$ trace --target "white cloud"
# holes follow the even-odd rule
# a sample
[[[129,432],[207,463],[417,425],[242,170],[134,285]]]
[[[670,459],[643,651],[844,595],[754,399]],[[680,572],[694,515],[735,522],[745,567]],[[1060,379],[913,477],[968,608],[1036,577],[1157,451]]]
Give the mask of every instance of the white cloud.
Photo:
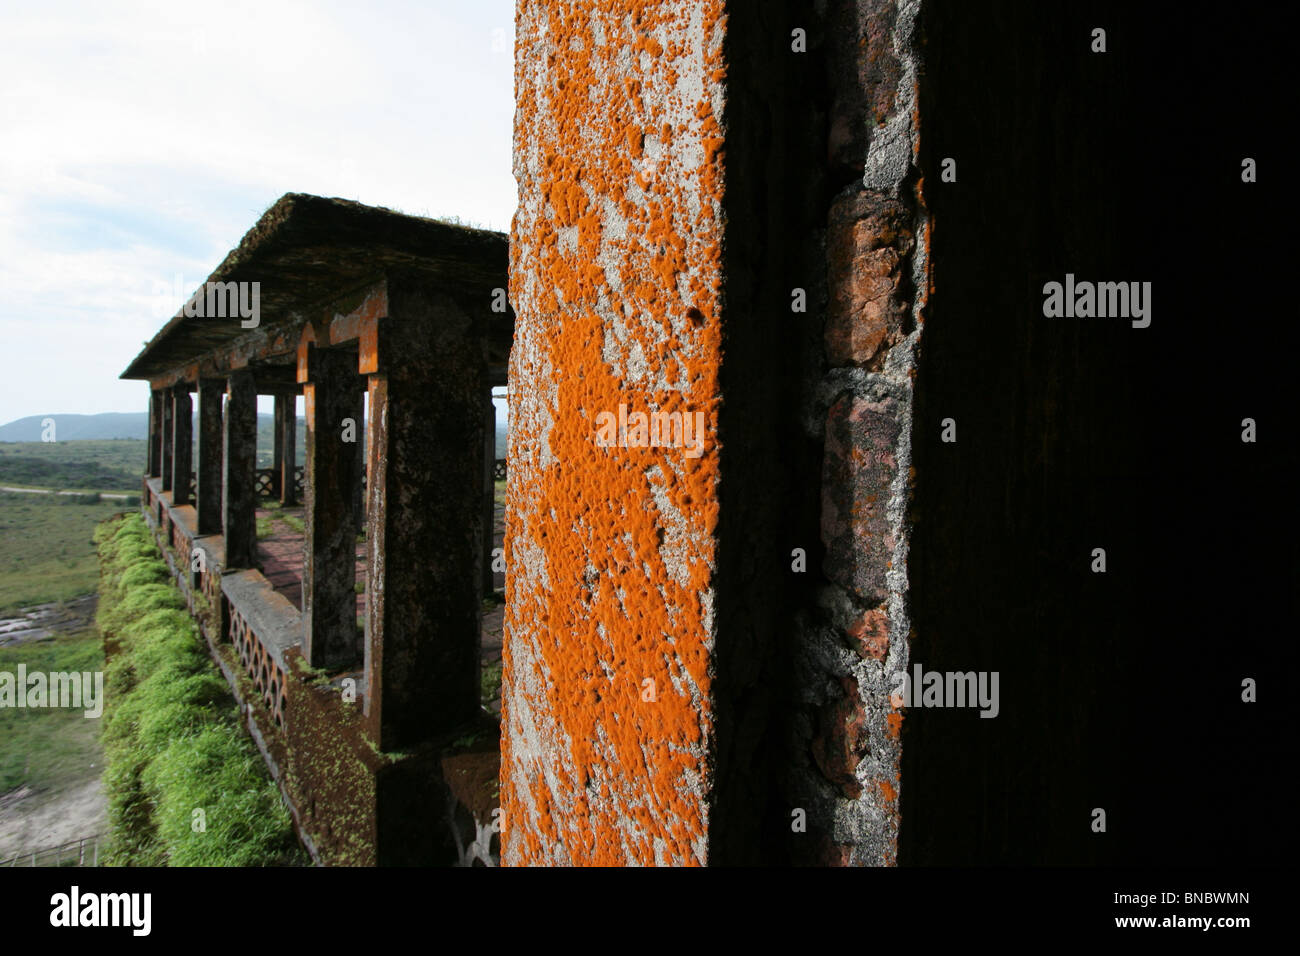
[[[415,214],[451,214],[505,231],[516,204],[511,165],[513,0],[398,4],[302,3],[258,1],[201,5],[167,3],[71,3],[0,11],[0,326],[6,363],[0,394],[0,422],[30,414],[144,409],[145,387],[115,378],[162,323],[155,311],[155,285],[181,274],[191,287],[202,281],[272,201],[290,191],[340,196]]]

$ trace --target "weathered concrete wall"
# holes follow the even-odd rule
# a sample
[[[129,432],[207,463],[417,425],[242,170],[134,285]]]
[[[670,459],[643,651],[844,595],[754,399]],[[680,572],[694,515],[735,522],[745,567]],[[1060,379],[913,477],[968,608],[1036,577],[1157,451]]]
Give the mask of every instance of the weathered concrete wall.
[[[908,568],[913,382],[929,283],[929,222],[918,169],[921,131],[916,99],[920,54],[915,33],[920,0],[835,4],[817,27],[824,40],[815,51],[827,74],[822,103],[827,115],[827,174],[835,191],[823,208],[826,299],[822,326],[823,364],[809,427],[823,443],[820,526],[824,554],[814,603],[801,618],[795,668],[789,801],[808,812],[808,833],[791,839],[792,859],[809,864],[888,865],[896,861],[899,820],[901,706],[891,697],[892,675],[907,666],[910,635]]]
[[[869,4],[825,17],[787,2],[599,4],[584,13],[524,0],[517,9],[515,170],[521,197],[512,235],[510,295],[518,317],[511,370],[512,420],[506,546],[508,563],[502,769],[503,863],[891,862],[897,830],[898,717],[889,704],[883,668],[906,657],[905,581],[910,365],[925,278],[925,219],[917,182],[911,29],[917,5]],[[705,422],[698,458],[679,447],[602,447],[599,415],[680,410]]]

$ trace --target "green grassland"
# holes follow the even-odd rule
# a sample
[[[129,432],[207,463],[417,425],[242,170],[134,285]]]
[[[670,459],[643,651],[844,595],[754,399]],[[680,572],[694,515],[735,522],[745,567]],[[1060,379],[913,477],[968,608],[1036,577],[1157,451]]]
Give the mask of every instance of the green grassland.
[[[66,490],[138,493],[147,463],[147,442],[135,439],[81,440],[57,442],[0,442],[0,485]],[[273,465],[273,416],[263,414],[258,416],[257,467],[267,468]],[[305,462],[305,423],[299,419],[295,448],[297,465]],[[192,450],[192,464],[198,463]]]
[[[273,452],[273,417],[268,415],[258,415],[257,447],[257,468],[270,468],[274,465]],[[306,434],[305,423],[304,419],[299,419],[297,423],[295,445],[295,464],[300,465],[305,465]]]
[[[98,569],[92,537],[97,523],[114,514],[128,509],[124,502],[110,500],[86,505],[78,497],[0,492],[0,613],[20,607],[66,600],[95,591]]]
[[[146,443],[139,440],[120,439],[56,442],[30,442],[0,443],[0,485],[68,490],[101,491],[139,493],[146,460]]]

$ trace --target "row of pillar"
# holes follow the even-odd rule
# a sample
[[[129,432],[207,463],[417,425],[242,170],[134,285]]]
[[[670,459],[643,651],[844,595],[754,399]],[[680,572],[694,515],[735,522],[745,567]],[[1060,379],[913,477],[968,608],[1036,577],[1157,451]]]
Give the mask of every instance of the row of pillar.
[[[195,506],[197,535],[222,534],[225,540],[227,567],[250,567],[256,563],[256,463],[257,389],[253,371],[245,369],[231,372],[226,379],[200,379],[197,385],[198,407],[197,468],[194,472],[193,406],[189,382],[151,392],[150,404],[149,475],[161,479],[161,490],[170,492],[173,506]],[[296,504],[294,470],[296,455],[296,402],[293,394],[275,395],[275,490],[284,505]],[[196,487],[193,497],[190,491],[192,478]]]
[[[478,713],[479,597],[491,584],[494,410],[477,340],[448,340],[433,350],[415,328],[389,345],[405,359],[398,367],[361,376],[355,350],[311,347],[299,372],[307,420],[304,488],[303,653],[309,666],[336,672],[356,666],[365,670],[365,711],[371,734],[381,750],[401,749],[471,719]],[[197,532],[225,536],[225,569],[248,568],[256,565],[256,382],[251,369],[231,371],[225,380],[198,380]],[[190,457],[175,450],[191,447],[191,384],[152,392],[150,469],[177,505],[189,503]],[[276,395],[276,461],[281,501],[292,502],[295,414],[293,395]],[[367,615],[364,633],[356,627],[355,542],[364,521],[367,528]]]

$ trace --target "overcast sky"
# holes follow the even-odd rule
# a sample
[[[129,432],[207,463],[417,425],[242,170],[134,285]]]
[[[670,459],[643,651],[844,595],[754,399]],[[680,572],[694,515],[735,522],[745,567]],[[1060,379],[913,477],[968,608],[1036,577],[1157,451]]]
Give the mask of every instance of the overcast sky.
[[[511,170],[513,0],[342,3],[265,0],[204,5],[170,2],[0,3],[0,344],[0,424],[26,415],[145,410],[148,385],[117,380],[131,359],[277,198],[288,191],[337,196],[418,215],[451,216],[507,232],[517,196]]]

